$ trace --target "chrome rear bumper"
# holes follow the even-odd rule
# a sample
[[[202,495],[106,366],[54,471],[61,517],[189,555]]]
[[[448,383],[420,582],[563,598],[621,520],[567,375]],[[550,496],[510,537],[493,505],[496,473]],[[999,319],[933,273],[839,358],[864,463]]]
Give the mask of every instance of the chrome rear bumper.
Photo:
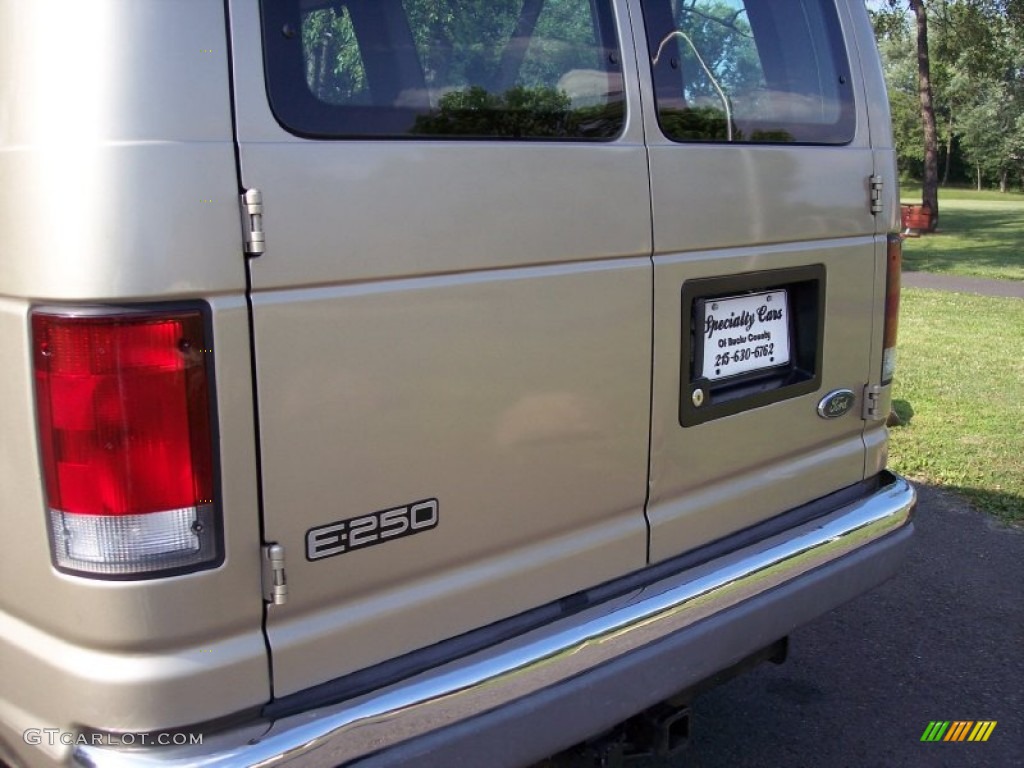
[[[815,520],[485,650],[361,697],[271,722],[261,722],[204,738],[202,745],[129,751],[100,746],[78,746],[72,756],[77,765],[102,767],[187,766],[334,766],[356,762],[361,766],[426,765],[523,765],[612,724],[702,679],[789,633],[792,629],[887,579],[897,569],[911,535],[915,490],[903,479],[887,473],[878,491]]]

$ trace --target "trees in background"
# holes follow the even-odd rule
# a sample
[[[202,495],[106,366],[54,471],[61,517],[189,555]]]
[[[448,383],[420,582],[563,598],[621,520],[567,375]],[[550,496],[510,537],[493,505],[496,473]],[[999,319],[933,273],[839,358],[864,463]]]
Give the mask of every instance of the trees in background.
[[[929,184],[970,181],[980,186],[996,184],[1004,191],[1012,186],[1024,186],[1024,0],[885,0],[871,11],[888,81],[901,174],[925,181],[924,202],[929,202]],[[923,94],[925,82],[931,87],[932,128],[928,127],[926,99]],[[922,55],[927,65],[922,76]]]
[[[928,36],[928,16],[924,0],[909,0],[910,8],[914,15],[917,62],[917,88],[920,107],[923,143],[922,203],[930,210],[930,219],[928,231],[933,231],[937,228],[939,211],[938,200],[938,138],[931,76],[930,51]]]

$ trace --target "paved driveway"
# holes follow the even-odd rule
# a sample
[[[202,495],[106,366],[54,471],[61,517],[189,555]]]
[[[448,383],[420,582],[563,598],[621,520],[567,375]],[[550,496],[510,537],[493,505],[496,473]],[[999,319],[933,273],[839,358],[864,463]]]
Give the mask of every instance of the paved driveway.
[[[917,516],[917,537],[910,559],[899,577],[793,634],[789,661],[780,666],[765,665],[700,697],[693,707],[693,738],[688,748],[678,760],[648,760],[636,765],[646,768],[795,768],[883,766],[983,766],[993,768],[1024,765],[1024,533],[1004,527],[971,510],[953,496],[923,486]],[[994,720],[998,723],[987,743],[921,743],[920,737],[931,720]]]

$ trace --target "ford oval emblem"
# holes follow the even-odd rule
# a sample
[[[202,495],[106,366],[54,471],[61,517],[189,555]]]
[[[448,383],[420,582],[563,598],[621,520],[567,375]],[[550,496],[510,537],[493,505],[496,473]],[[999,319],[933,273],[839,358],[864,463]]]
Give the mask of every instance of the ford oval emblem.
[[[833,419],[841,417],[851,411],[855,403],[856,399],[854,392],[848,389],[841,389],[828,393],[819,403],[817,409],[819,416],[826,419]]]

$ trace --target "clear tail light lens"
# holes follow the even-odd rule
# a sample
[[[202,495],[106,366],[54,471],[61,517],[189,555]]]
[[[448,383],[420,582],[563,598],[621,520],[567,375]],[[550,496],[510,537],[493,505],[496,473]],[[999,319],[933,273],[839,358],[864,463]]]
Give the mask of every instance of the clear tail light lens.
[[[86,314],[33,312],[32,324],[38,424],[54,561],[58,568],[82,574],[120,578],[146,578],[219,563],[219,521],[214,496],[213,436],[207,342],[202,311],[197,309]]]
[[[883,354],[881,380],[883,384],[888,384],[893,378],[896,366],[898,329],[900,306],[902,250],[902,240],[899,235],[889,234],[887,244],[886,290],[885,299],[885,315],[883,339]]]

